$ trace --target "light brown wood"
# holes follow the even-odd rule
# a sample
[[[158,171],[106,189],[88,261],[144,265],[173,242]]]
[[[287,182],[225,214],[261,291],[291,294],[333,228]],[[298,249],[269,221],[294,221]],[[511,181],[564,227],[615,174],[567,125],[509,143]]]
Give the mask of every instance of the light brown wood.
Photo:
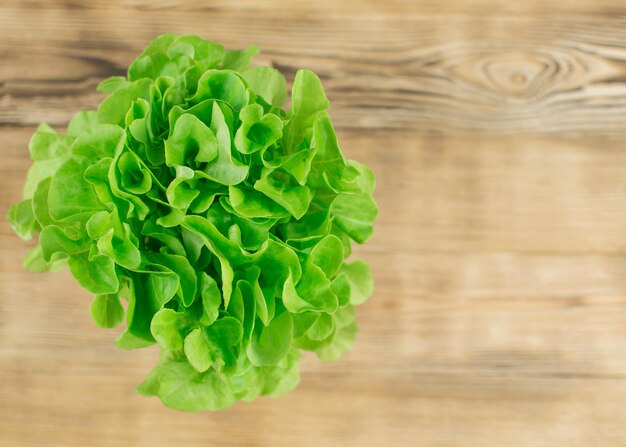
[[[626,11],[623,1],[408,1],[204,1],[4,0],[0,6],[0,215],[19,197],[28,164],[27,141],[39,120],[63,127],[76,110],[96,107],[102,97],[94,88],[104,77],[123,73],[126,66],[152,37],[166,31],[197,33],[236,48],[256,43],[264,50],[259,62],[278,66],[291,79],[299,66],[320,72],[333,106],[331,111],[345,154],[372,166],[377,175],[380,215],[372,242],[354,251],[372,264],[376,281],[375,297],[359,309],[360,333],[353,350],[337,363],[324,363],[308,355],[302,365],[302,383],[296,391],[281,399],[263,399],[216,413],[190,414],[176,412],[131,392],[157,359],[156,349],[126,352],[113,345],[116,332],[96,328],[89,318],[90,296],[66,273],[30,274],[19,264],[29,245],[19,240],[3,220],[0,228],[0,446],[298,446],[541,447],[545,446],[620,447],[626,445],[626,112]]]
[[[624,136],[626,127],[626,33],[622,20],[611,15],[582,17],[503,14],[480,16],[459,14],[420,15],[421,8],[415,6],[411,15],[365,9],[354,12],[304,14],[295,8],[249,10],[217,6],[206,11],[183,8],[133,7],[107,6],[105,2],[76,4],[76,9],[35,3],[32,7],[6,7],[0,17],[0,37],[4,37],[3,57],[12,63],[0,66],[2,103],[0,123],[37,123],[44,119],[57,124],[66,123],[73,111],[96,105],[100,97],[94,88],[104,76],[123,73],[128,63],[159,30],[208,36],[234,48],[256,43],[264,50],[260,62],[275,65],[292,77],[298,67],[309,67],[320,73],[334,105],[334,118],[340,128],[457,133],[471,131],[500,132],[535,132],[561,135],[586,133]]]
[[[283,17],[296,16],[295,20],[302,20],[306,18],[297,16],[302,13],[315,13],[319,15],[311,19],[321,22],[329,16],[346,15],[355,16],[374,15],[379,16],[396,15],[409,16],[440,15],[453,16],[458,14],[484,16],[484,15],[569,16],[584,14],[594,16],[617,16],[626,12],[626,8],[620,0],[597,0],[592,2],[584,0],[553,0],[518,2],[503,0],[448,0],[442,1],[420,0],[344,0],[337,2],[330,0],[291,0],[287,3],[283,0],[265,0],[261,2],[253,0],[239,0],[235,2],[227,0],[113,0],[78,0],[57,1],[43,0],[27,0],[27,7],[34,10],[39,8],[68,11],[77,10],[114,10],[129,14],[156,11],[166,15],[174,11],[215,14],[224,11],[239,14],[249,12],[267,12],[274,17]],[[24,5],[24,0],[4,0],[3,4],[9,7],[19,7]]]

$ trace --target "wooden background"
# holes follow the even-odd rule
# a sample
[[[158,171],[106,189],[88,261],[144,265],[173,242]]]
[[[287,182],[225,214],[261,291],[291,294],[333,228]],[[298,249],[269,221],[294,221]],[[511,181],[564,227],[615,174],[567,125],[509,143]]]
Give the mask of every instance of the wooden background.
[[[151,38],[162,32],[196,33],[236,49],[256,42],[264,51],[259,61],[282,69],[291,80],[298,66],[319,72],[333,105],[331,112],[346,154],[372,166],[379,177],[376,196],[382,210],[372,242],[357,253],[372,263],[377,283],[376,296],[359,310],[361,331],[353,350],[338,363],[328,365],[308,356],[304,362],[301,387],[280,400],[263,399],[218,413],[186,414],[166,409],[155,399],[145,399],[131,391],[157,359],[156,349],[124,353],[112,344],[116,332],[97,329],[89,319],[90,296],[66,274],[29,274],[19,266],[26,249],[3,220],[0,224],[0,446],[327,446],[464,446],[626,446],[626,5],[623,0],[446,0],[314,0],[222,1],[132,0],[0,0],[0,214],[19,196],[28,162],[27,143],[36,123],[43,120],[62,128],[75,110],[95,107],[101,99],[94,86],[105,77],[120,74]]]

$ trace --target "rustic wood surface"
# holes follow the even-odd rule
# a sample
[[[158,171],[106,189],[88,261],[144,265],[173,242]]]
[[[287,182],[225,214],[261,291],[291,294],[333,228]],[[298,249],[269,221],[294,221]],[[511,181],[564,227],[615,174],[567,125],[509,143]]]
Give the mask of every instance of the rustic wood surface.
[[[554,0],[515,2],[500,0],[366,0],[221,1],[141,0],[0,0],[0,215],[19,197],[28,161],[27,142],[36,124],[42,120],[62,128],[75,110],[95,107],[101,99],[94,86],[105,77],[123,73],[126,66],[151,38],[162,32],[196,33],[236,48],[255,43],[264,50],[259,63],[276,65],[292,79],[297,67],[309,67],[321,75],[333,105],[331,112],[346,154],[372,166],[378,177],[377,197],[381,211],[372,243],[356,251],[373,265],[377,286],[374,298],[359,309],[360,333],[353,350],[338,363],[328,364],[308,356],[303,363],[301,387],[284,398],[259,400],[217,413],[188,414],[172,411],[131,391],[157,359],[156,349],[126,352],[114,347],[115,331],[97,329],[89,318],[90,297],[67,274],[30,274],[19,264],[27,248],[2,220],[0,230],[0,446],[357,446],[488,446],[626,446],[626,5],[623,0]]]

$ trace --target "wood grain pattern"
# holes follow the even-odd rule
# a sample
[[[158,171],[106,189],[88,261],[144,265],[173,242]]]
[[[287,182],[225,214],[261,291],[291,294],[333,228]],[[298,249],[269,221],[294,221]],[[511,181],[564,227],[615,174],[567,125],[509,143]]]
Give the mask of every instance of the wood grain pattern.
[[[377,284],[375,297],[359,309],[360,333],[353,350],[338,363],[326,364],[308,355],[302,363],[302,386],[283,399],[263,399],[218,413],[190,414],[174,412],[131,392],[157,359],[156,349],[125,353],[112,344],[116,332],[97,329],[89,319],[89,296],[67,274],[29,274],[19,264],[29,245],[16,238],[5,221],[0,226],[0,446],[298,446],[541,447],[545,446],[620,447],[626,444],[626,95],[626,6],[620,0],[516,2],[494,0],[289,1],[69,0],[4,0],[0,6],[0,133],[3,160],[0,164],[0,215],[18,198],[29,161],[26,146],[39,120],[63,127],[76,110],[96,107],[101,98],[94,88],[106,76],[120,74],[150,38],[165,31],[197,33],[236,48],[256,43],[265,51],[259,61],[279,67],[291,79],[299,66],[320,72],[333,105],[331,113],[345,153],[373,167],[379,181],[376,196],[382,210],[372,242],[355,250],[372,264]]]
[[[375,0],[343,0],[339,2],[332,0],[320,0],[313,2],[309,0],[290,0],[288,5],[282,0],[267,0],[260,2],[253,0],[239,0],[235,2],[227,0],[184,0],[93,0],[89,1],[81,0],[3,0],[6,6],[27,8],[33,10],[40,8],[74,10],[102,9],[122,11],[127,14],[136,12],[157,11],[168,13],[175,11],[202,13],[214,13],[222,11],[240,13],[261,11],[270,13],[274,17],[281,17],[304,13],[324,14],[322,19],[330,16],[343,15],[358,16],[367,15],[386,16],[390,15],[421,16],[433,14],[451,16],[459,14],[484,16],[507,15],[543,16],[548,15],[568,16],[575,15],[610,16],[626,13],[626,8],[620,0],[597,0],[593,2],[582,0],[553,0],[518,2],[503,0],[447,0],[443,2],[435,2],[428,0],[390,0],[383,2]]]
[[[300,15],[297,9],[274,10],[265,8],[255,11],[218,7],[202,12],[191,7],[162,9],[137,6],[124,7],[84,2],[80,8],[57,6],[50,8],[35,3],[32,7],[5,7],[0,18],[0,35],[7,40],[0,55],[13,63],[0,67],[2,104],[0,123],[36,123],[43,119],[59,124],[67,122],[72,112],[99,102],[94,87],[107,74],[123,74],[128,62],[160,30],[208,35],[233,48],[256,42],[264,50],[262,62],[275,65],[293,76],[297,67],[311,67],[320,73],[333,100],[337,125],[341,128],[395,130],[414,130],[422,132],[532,132],[558,134],[594,133],[624,135],[626,123],[626,30],[621,19],[609,17],[583,19],[508,15],[483,18],[461,15],[419,16],[393,14],[331,15]],[[30,27],[41,31],[32,34]],[[27,94],[31,101],[22,101]]]

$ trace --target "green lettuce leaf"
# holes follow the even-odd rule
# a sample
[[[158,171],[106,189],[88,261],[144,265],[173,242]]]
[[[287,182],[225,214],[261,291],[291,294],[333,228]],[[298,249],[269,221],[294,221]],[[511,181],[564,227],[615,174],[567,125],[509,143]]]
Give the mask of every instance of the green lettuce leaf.
[[[250,65],[259,48],[232,50],[194,35],[165,34],[153,40],[129,67],[127,75],[103,79],[97,90],[107,96],[97,109],[75,113],[63,135],[44,123],[35,130],[28,148],[33,163],[26,176],[22,198],[8,209],[7,219],[19,237],[35,241],[23,264],[32,272],[55,271],[66,266],[79,284],[94,296],[90,312],[97,327],[111,328],[126,324],[114,343],[122,349],[138,349],[156,345],[161,353],[160,361],[136,390],[144,395],[158,397],[166,406],[185,411],[218,410],[263,396],[279,396],[294,389],[298,382],[301,351],[314,351],[322,360],[336,360],[351,347],[357,333],[355,306],[363,304],[373,293],[372,271],[363,260],[348,260],[353,243],[363,243],[371,237],[378,208],[373,198],[376,177],[368,167],[344,156],[329,114],[330,103],[317,74],[299,69],[292,85],[290,107],[285,78],[276,68]]]

